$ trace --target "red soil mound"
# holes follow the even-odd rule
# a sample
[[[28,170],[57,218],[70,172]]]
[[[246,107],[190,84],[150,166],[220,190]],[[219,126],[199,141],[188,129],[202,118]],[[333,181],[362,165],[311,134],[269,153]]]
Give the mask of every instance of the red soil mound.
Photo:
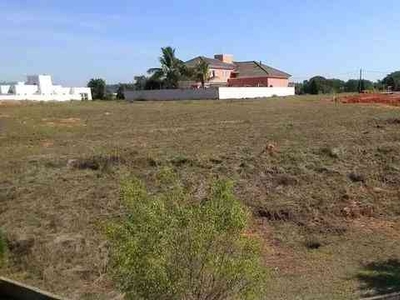
[[[394,94],[362,94],[349,96],[345,96],[338,99],[342,103],[377,103],[391,105],[400,106],[400,93],[396,93]]]

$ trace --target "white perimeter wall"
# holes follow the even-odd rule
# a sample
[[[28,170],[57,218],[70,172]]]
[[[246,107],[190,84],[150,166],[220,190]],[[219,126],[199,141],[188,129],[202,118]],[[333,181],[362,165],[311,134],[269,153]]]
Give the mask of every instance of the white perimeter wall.
[[[88,99],[86,100],[92,100],[92,98],[91,89],[87,87],[75,87],[71,88],[71,94],[68,96],[73,97],[71,100],[80,100],[82,99],[81,94],[87,94]]]
[[[25,96],[27,95],[31,95],[38,92],[38,86],[36,85],[22,85],[18,84],[13,87],[16,95],[21,95]]]
[[[258,98],[262,98],[276,96],[290,96],[295,95],[295,87],[219,87],[221,88],[197,89],[186,89],[164,90],[154,90],[132,91],[125,91],[125,99],[128,100],[189,100],[212,99],[235,99]]]
[[[78,100],[82,100],[82,94],[87,94],[87,100],[92,100],[91,89],[86,87],[80,88],[69,88],[58,86],[54,86],[53,90],[57,94],[34,94],[30,93],[24,94],[0,94],[0,100],[15,100],[19,101],[19,100],[42,101],[63,101]],[[21,87],[26,87],[25,85]],[[27,86],[30,87],[32,86]],[[36,87],[38,86],[33,86]]]
[[[124,94],[126,100],[198,100],[202,99],[206,100],[213,99],[218,99],[218,89],[172,89],[170,90],[154,90],[132,91],[125,91]]]
[[[219,99],[234,99],[257,98],[262,98],[276,96],[291,96],[295,95],[295,87],[219,87]]]
[[[69,94],[67,95],[13,95],[10,94],[6,95],[0,95],[0,101],[5,100],[14,100],[19,101],[23,100],[36,101],[59,101],[82,100],[81,96],[80,94],[76,95]],[[92,99],[87,99],[90,100]]]

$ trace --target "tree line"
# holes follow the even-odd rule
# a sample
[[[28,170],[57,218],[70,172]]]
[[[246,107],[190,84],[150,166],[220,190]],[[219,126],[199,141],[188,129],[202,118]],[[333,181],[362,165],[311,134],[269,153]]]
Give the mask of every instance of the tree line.
[[[400,91],[400,71],[396,71],[388,75],[381,80],[378,80],[375,82],[369,80],[351,79],[345,81],[338,79],[328,79],[324,77],[320,76],[316,76],[304,81],[301,83],[295,83],[296,94],[300,95],[305,94],[318,94],[341,93],[347,93],[369,91],[384,91],[382,90]]]

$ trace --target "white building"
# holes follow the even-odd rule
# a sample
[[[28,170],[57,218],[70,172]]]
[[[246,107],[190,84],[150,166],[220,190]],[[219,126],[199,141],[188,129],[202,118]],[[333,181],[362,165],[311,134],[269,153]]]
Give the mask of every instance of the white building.
[[[27,76],[27,82],[19,82],[13,85],[0,85],[0,100],[25,100],[48,101],[58,101],[81,100],[92,100],[91,89],[86,87],[63,87],[60,85],[53,85],[51,76],[47,75],[34,75],[30,76]]]

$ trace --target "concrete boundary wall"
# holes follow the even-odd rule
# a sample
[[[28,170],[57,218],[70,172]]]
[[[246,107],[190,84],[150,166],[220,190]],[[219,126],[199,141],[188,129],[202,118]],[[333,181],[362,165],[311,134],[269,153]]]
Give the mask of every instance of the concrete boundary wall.
[[[291,96],[295,95],[295,87],[219,87],[219,99],[230,99],[263,98],[275,96]]]
[[[127,91],[126,90],[124,94],[126,100],[203,100],[218,99],[218,90],[211,88],[209,89],[188,89],[154,90]]]
[[[11,95],[0,95],[0,101],[13,101],[11,100],[20,101],[28,100],[31,101],[59,101],[82,100],[81,95],[58,95],[54,96],[50,95],[15,95],[9,94]]]
[[[164,100],[202,100],[225,99],[240,99],[263,98],[275,96],[290,96],[295,95],[295,91],[294,87],[218,87],[220,88],[196,89],[184,89],[162,90],[151,90],[129,91],[125,91],[124,95],[126,100],[156,100],[160,101]]]

